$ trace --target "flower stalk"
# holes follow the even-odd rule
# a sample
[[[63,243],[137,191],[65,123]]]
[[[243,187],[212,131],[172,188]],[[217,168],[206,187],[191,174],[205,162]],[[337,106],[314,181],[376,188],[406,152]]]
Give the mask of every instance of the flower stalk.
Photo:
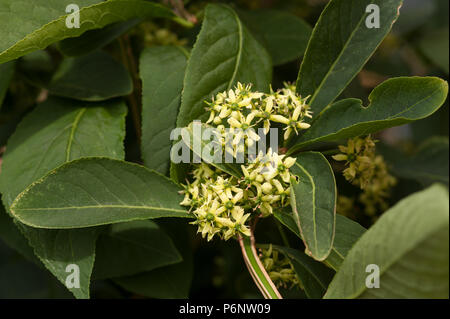
[[[283,299],[281,295],[265,269],[263,265],[258,256],[256,249],[254,235],[252,230],[250,237],[246,237],[238,236],[239,244],[240,244],[243,257],[248,270],[258,288],[261,292],[265,299]]]

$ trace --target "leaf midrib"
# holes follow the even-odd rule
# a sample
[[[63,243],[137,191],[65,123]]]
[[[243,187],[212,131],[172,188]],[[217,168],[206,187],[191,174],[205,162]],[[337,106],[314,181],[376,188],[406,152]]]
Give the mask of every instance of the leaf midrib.
[[[343,54],[346,50],[349,44],[352,40],[354,36],[359,29],[360,26],[366,15],[364,12],[361,18],[356,26],[345,43],[342,49],[329,69],[319,85],[316,89],[310,100],[310,104],[313,104],[314,101],[319,92],[326,81],[332,72],[331,72],[337,64],[338,62],[341,58]]]
[[[123,205],[87,205],[85,206],[76,206],[56,207],[44,208],[46,207],[28,208],[12,208],[13,212],[28,211],[36,211],[59,210],[72,210],[85,209],[89,209],[96,208],[94,209],[113,208],[128,208],[133,209],[154,210],[167,211],[178,212],[187,214],[186,210],[172,208],[168,208],[153,206],[145,206]]]
[[[68,162],[70,159],[72,145],[74,138],[76,130],[78,127],[79,122],[80,122],[82,117],[86,111],[87,110],[86,108],[82,108],[77,114],[73,122],[68,141],[66,151],[66,158],[65,162]]]

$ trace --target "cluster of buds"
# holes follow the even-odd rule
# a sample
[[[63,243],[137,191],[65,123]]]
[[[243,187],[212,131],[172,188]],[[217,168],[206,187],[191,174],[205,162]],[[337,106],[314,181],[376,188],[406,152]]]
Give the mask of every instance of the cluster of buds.
[[[370,216],[374,216],[378,210],[383,211],[387,210],[389,206],[386,200],[390,195],[390,192],[393,186],[395,186],[397,182],[396,178],[389,174],[386,163],[381,155],[376,155],[373,161],[374,166],[374,170],[372,178],[370,183],[366,186],[364,190],[359,196],[359,201],[364,205],[365,209],[365,213]]]
[[[292,265],[287,257],[281,254],[270,245],[267,249],[260,249],[260,253],[259,256],[263,265],[271,279],[278,288],[282,287],[285,288],[291,288],[295,286],[301,287],[301,284],[295,271]]]
[[[339,150],[343,153],[332,156],[336,161],[345,161],[346,167],[343,172],[343,176],[354,185],[364,189],[370,182],[374,174],[374,165],[373,161],[375,154],[375,141],[371,139],[370,135],[365,138],[358,137],[353,139],[349,139],[346,146],[340,144]]]
[[[353,139],[349,139],[346,146],[340,145],[339,150],[343,153],[332,156],[336,161],[345,161],[346,167],[343,172],[344,177],[354,185],[360,187],[363,191],[359,196],[358,201],[364,205],[366,214],[374,216],[378,210],[385,211],[388,207],[386,200],[389,196],[391,188],[396,184],[396,180],[388,171],[387,166],[382,156],[376,154],[375,142],[370,135],[364,138],[358,137]],[[350,202],[354,201],[349,198],[342,198],[342,207],[346,206],[345,212],[348,211]]]
[[[271,89],[269,94],[258,92],[253,92],[250,85],[245,85],[238,83],[234,90],[232,89],[219,93],[213,98],[211,102],[207,102],[207,110],[211,113],[207,123],[214,123],[219,129],[227,127],[243,131],[263,125],[266,135],[269,130],[272,122],[280,123],[285,126],[284,140],[288,140],[293,131],[297,134],[301,130],[309,128],[310,124],[306,123],[305,120],[312,117],[309,107],[306,103],[307,98],[300,97],[295,91],[295,87],[285,83],[285,87],[279,90],[275,91]],[[251,141],[246,140],[246,144],[252,143],[252,140],[258,140],[258,136],[251,137]]]
[[[249,227],[246,223],[251,215],[258,210],[261,217],[266,217],[272,214],[274,209],[289,206],[289,200],[291,175],[288,169],[295,163],[295,159],[274,153],[270,149],[264,156],[261,152],[256,159],[249,164],[241,165],[243,177],[239,178],[229,175],[204,163],[199,164],[193,173],[194,177],[192,183],[187,183],[181,192],[185,195],[184,200],[179,204],[190,207],[196,219],[192,224],[198,225],[198,232],[209,241],[216,235],[226,240],[238,234],[250,237]]]
[[[168,45],[183,46],[187,44],[187,39],[179,39],[176,33],[174,33],[170,30],[165,28],[161,28],[157,25],[152,22],[146,22],[142,23],[134,30],[130,33],[136,35],[141,38],[146,47],[156,46],[163,45]]]

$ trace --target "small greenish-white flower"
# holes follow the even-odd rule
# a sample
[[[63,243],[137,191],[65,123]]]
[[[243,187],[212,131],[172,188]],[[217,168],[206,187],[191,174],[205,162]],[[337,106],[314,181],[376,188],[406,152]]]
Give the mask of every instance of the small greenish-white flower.
[[[269,148],[269,152],[268,152],[270,160],[265,166],[265,171],[263,174],[264,178],[268,181],[270,181],[276,177],[279,174],[285,183],[289,183],[291,176],[289,172],[289,168],[295,164],[295,158],[287,157],[284,155],[280,155],[274,152],[273,153]]]

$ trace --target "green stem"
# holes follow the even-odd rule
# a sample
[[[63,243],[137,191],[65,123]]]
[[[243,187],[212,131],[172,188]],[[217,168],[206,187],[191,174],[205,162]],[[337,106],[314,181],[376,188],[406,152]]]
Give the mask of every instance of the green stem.
[[[127,68],[131,75],[133,83],[133,91],[127,98],[130,111],[135,129],[136,134],[138,141],[140,141],[141,135],[141,120],[140,116],[141,112],[140,107],[140,101],[141,87],[136,63],[134,59],[133,53],[131,47],[131,43],[126,35],[118,39],[120,47],[122,60],[126,68]]]
[[[238,237],[245,263],[255,283],[263,295],[265,299],[282,299],[282,297],[273,283],[261,262],[257,254],[254,237],[252,232],[251,236],[243,238],[242,235]]]
[[[176,17],[172,18],[173,20],[182,26],[186,28],[193,28],[195,24],[180,17]]]

